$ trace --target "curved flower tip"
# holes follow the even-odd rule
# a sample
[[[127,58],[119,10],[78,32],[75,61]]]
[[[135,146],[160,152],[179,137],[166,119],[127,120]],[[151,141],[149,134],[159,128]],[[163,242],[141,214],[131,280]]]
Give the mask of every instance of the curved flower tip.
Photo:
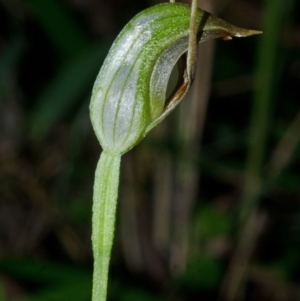
[[[250,30],[236,27],[235,30],[236,31],[232,33],[232,36],[237,37],[246,37],[254,35],[260,34],[264,33],[262,31],[254,30]]]
[[[227,22],[212,15],[210,15],[204,28],[205,29],[206,29],[210,36],[216,38],[214,37],[219,37],[224,39],[225,40],[230,40],[232,36],[233,37],[246,37],[259,34],[262,34],[262,31],[254,30],[247,29],[235,26]]]

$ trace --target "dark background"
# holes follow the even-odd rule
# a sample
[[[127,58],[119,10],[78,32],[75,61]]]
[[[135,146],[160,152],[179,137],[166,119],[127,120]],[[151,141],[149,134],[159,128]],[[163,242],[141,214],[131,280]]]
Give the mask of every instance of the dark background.
[[[202,44],[199,48],[197,76],[191,92],[175,111],[137,146],[123,157],[116,235],[112,255],[108,297],[111,301],[264,300],[300,300],[300,180],[299,169],[300,109],[300,4],[294,0],[199,0],[199,6],[236,25],[265,31],[261,36]],[[122,0],[0,0],[0,300],[37,301],[63,300],[82,301],[90,299],[92,270],[91,235],[91,214],[94,173],[101,149],[91,127],[88,108],[93,83],[112,42],[124,25],[139,11],[162,1]]]

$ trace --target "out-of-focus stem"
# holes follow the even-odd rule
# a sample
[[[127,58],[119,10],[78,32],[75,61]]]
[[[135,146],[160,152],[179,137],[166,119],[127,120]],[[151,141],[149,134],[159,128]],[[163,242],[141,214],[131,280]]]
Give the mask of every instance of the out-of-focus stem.
[[[265,160],[265,155],[271,114],[273,110],[271,101],[275,95],[278,82],[277,73],[281,69],[278,59],[278,52],[282,30],[285,26],[285,22],[292,6],[293,1],[283,2],[280,0],[266,0],[263,30],[258,51],[258,62],[255,86],[253,110],[250,123],[250,143],[248,151],[244,189],[239,214],[240,227],[237,245],[228,268],[228,273],[225,277],[221,291],[221,299],[228,301],[238,300],[242,290],[242,284],[245,280],[248,262],[259,237],[261,227],[256,226],[260,224],[261,216],[257,209],[258,202],[262,192],[262,171]]]
[[[173,201],[174,211],[173,224],[171,226],[173,237],[170,261],[171,272],[178,275],[184,271],[187,263],[189,250],[189,240],[191,228],[191,220],[192,212],[196,199],[198,189],[199,173],[199,167],[195,163],[199,156],[200,146],[210,89],[211,74],[214,54],[214,40],[198,45],[197,67],[196,69],[195,80],[188,95],[186,101],[181,102],[177,124],[178,128],[175,139],[180,147],[180,156],[176,158],[175,168],[174,203]],[[212,1],[202,0],[198,2],[198,6],[205,10],[213,13],[216,9]]]
[[[286,12],[287,4],[280,0],[267,0],[266,4],[263,30],[264,34],[261,38],[258,53],[258,67],[256,77],[256,84],[254,96],[254,102],[252,115],[250,125],[251,130],[250,135],[250,146],[249,144],[243,199],[240,210],[240,220],[243,221],[257,204],[261,188],[261,173],[265,158],[265,153],[270,122],[270,116],[272,111],[272,98],[274,95],[274,86],[276,86],[276,68],[280,68],[276,64],[278,56],[278,48],[282,31],[282,20],[284,20],[283,14]]]

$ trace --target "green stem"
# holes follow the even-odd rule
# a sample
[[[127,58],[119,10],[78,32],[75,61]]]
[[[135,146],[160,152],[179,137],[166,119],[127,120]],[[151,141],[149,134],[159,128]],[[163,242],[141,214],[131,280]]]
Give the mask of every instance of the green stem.
[[[94,257],[94,267],[93,284],[92,301],[106,301],[107,288],[109,265],[114,234],[116,210],[119,183],[120,163],[121,159],[120,155],[111,155],[104,151],[103,151],[100,157],[96,170],[94,188],[93,207],[92,230],[92,241]]]

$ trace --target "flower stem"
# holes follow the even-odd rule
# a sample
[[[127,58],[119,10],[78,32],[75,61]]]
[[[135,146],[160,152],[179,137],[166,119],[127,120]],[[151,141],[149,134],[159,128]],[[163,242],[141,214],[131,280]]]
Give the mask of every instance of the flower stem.
[[[92,232],[92,242],[94,258],[93,290],[92,295],[92,301],[106,301],[107,288],[109,265],[114,234],[116,210],[118,192],[121,155],[113,155],[103,151],[97,166],[95,177],[93,203]]]

